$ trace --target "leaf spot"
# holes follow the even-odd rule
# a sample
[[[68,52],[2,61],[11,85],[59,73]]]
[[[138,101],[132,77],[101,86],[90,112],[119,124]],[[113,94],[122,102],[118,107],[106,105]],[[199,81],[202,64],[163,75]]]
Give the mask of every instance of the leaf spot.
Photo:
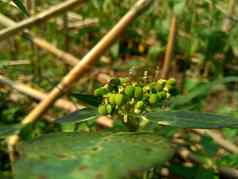
[[[102,173],[97,173],[95,177],[95,179],[103,179],[104,178]]]
[[[79,169],[82,171],[83,170],[89,169],[87,168],[89,167],[85,165],[81,165]]]

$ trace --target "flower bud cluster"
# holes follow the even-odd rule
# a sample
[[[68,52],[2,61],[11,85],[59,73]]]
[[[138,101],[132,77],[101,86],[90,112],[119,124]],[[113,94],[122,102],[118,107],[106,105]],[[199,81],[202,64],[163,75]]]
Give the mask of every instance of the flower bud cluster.
[[[95,89],[95,95],[102,97],[102,101],[98,108],[98,112],[102,115],[113,115],[115,114],[124,116],[130,113],[142,114],[150,110],[155,107],[161,106],[164,101],[172,96],[175,96],[177,93],[176,83],[175,79],[164,80],[162,79],[155,82],[146,83],[132,82],[125,78],[114,78],[107,84],[102,87]]]

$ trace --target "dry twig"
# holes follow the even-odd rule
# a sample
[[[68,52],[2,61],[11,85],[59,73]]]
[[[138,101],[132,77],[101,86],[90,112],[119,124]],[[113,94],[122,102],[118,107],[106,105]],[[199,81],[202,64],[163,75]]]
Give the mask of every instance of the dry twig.
[[[172,56],[173,52],[174,45],[176,36],[176,16],[173,16],[170,28],[169,36],[168,37],[168,41],[165,54],[164,63],[161,74],[161,78],[163,79],[167,79],[168,77],[171,61]]]
[[[207,135],[211,137],[214,141],[215,142],[227,151],[232,153],[236,153],[237,155],[238,151],[238,147],[229,141],[224,139],[221,135],[213,131],[205,129],[193,129],[194,132],[200,135]]]
[[[0,76],[0,84],[2,84],[6,85],[11,88],[16,90],[19,92],[29,96],[40,101],[46,98],[48,96],[45,93],[28,86],[21,83],[12,81],[9,79],[1,75]],[[71,102],[65,99],[58,99],[60,100],[56,101],[55,106],[66,110],[71,112],[76,110],[77,109],[82,108],[82,106],[77,106]]]

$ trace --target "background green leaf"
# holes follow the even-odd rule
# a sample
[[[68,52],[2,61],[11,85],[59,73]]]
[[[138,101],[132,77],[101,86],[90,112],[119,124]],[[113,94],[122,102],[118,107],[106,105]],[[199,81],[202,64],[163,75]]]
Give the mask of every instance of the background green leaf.
[[[79,133],[57,134],[47,135],[31,142],[23,143],[18,147],[21,158],[15,163],[16,179],[37,179],[41,178],[54,179],[80,179],[78,178],[87,179],[115,179],[123,177],[138,171],[148,169],[153,166],[162,164],[171,157],[172,153],[173,153],[170,146],[165,139],[159,136],[148,133],[124,133]]]
[[[96,96],[92,95],[83,94],[79,93],[74,93],[73,92],[72,97],[77,99],[79,101],[83,103],[92,107],[97,107],[101,102],[101,97]]]
[[[238,128],[238,119],[228,116],[224,116],[208,113],[197,112],[181,111],[169,112],[156,111],[158,112],[154,112],[148,113],[147,117],[154,123],[182,128],[202,128],[206,129],[215,128]]]
[[[2,139],[8,136],[13,133],[18,129],[20,128],[20,125],[15,124],[17,125],[12,125],[0,124],[0,139]]]
[[[22,0],[12,0],[17,7],[26,15],[29,16],[29,14],[25,7],[21,1]]]

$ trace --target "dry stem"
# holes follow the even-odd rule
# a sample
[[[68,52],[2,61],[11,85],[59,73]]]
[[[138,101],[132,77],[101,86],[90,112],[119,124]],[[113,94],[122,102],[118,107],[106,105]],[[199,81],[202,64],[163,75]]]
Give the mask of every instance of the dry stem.
[[[172,56],[173,52],[174,45],[176,36],[176,16],[173,16],[170,28],[169,36],[168,37],[168,41],[165,54],[164,63],[162,70],[161,77],[163,79],[167,79],[168,77],[171,61]]]

